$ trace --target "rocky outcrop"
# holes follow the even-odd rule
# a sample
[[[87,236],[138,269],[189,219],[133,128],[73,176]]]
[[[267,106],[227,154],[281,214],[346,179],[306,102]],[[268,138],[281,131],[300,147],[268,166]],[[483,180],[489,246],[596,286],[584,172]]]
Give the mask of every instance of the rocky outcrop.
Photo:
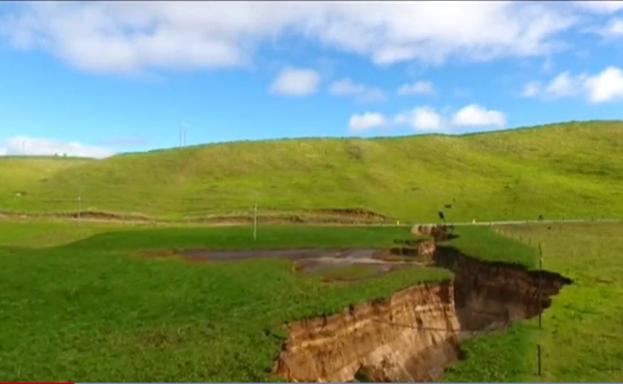
[[[301,321],[289,327],[290,335],[276,364],[276,374],[290,381],[325,381],[342,382],[355,380],[358,373],[373,381],[414,381],[431,380],[439,376],[447,365],[457,359],[458,334],[460,325],[455,313],[452,283],[444,283],[419,285],[397,293],[387,300],[380,300],[352,307],[342,313],[327,317]]]

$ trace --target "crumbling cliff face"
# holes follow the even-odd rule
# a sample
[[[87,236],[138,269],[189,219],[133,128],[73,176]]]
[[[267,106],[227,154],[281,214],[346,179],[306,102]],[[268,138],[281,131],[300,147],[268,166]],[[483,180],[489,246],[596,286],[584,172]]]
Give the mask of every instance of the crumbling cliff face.
[[[501,328],[516,320],[534,317],[551,305],[551,298],[558,293],[563,286],[571,283],[571,280],[556,273],[545,271],[527,270],[521,266],[504,263],[496,263],[481,261],[465,255],[450,247],[441,247],[436,252],[435,260],[437,265],[450,269],[455,273],[454,285],[455,308],[463,331],[478,331],[495,328]]]
[[[559,275],[546,272],[528,271],[522,267],[505,264],[492,264],[472,259],[450,248],[435,251],[435,262],[454,271],[455,279],[449,282],[421,284],[396,293],[386,300],[379,300],[352,307],[332,316],[305,320],[289,325],[290,335],[275,365],[275,373],[286,380],[312,382],[323,381],[430,381],[440,379],[443,370],[458,359],[460,341],[482,330],[503,327],[515,320],[534,316],[551,304],[551,296],[571,281]]]
[[[425,241],[420,241],[417,245],[417,253],[419,256],[428,257],[433,257],[435,253],[436,249],[436,245],[434,240],[423,240]]]
[[[418,257],[421,259],[429,260],[431,263],[436,250],[436,244],[434,239],[417,239],[419,240],[408,241],[404,241],[400,242],[401,246],[393,248],[389,250],[391,254],[397,255],[412,256]]]
[[[453,291],[451,282],[435,284],[422,284],[394,294],[391,298],[367,303],[347,309],[342,313],[325,318],[317,318],[296,323],[290,327],[290,335],[276,365],[276,374],[290,381],[353,381],[359,375],[370,381],[406,381],[429,380],[439,376],[446,365],[457,359],[458,334],[460,326],[454,307]]]

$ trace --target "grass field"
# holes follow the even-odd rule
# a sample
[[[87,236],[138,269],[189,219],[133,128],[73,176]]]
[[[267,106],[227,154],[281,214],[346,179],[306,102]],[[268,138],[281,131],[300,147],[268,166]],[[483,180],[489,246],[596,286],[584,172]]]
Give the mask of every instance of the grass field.
[[[500,236],[499,232],[486,227],[465,227],[456,227],[454,232],[458,237],[442,244],[450,246],[460,249],[464,253],[489,262],[503,262],[521,265],[527,268],[531,269],[536,267],[538,262],[538,248],[504,236]]]
[[[234,262],[191,263],[176,257],[150,258],[141,256],[142,251],[162,251],[186,248],[238,249],[300,247],[391,247],[395,239],[404,239],[410,236],[406,228],[349,228],[275,227],[261,228],[257,242],[252,242],[250,228],[108,228],[83,226],[76,232],[77,226],[56,222],[22,223],[0,227],[0,309],[0,380],[161,381],[266,381],[286,335],[281,326],[288,321],[341,311],[350,304],[387,296],[393,292],[419,282],[444,280],[452,277],[448,271],[434,268],[408,269],[355,282],[323,283],[320,276],[304,276],[295,273],[288,260],[249,260]],[[54,247],[31,248],[42,233],[58,235],[58,241],[45,240]],[[349,270],[346,277],[363,272]],[[89,229],[94,236],[85,238]]]
[[[574,280],[573,284],[564,288],[553,300],[553,305],[543,314],[543,329],[539,330],[537,320],[523,321],[517,324],[508,332],[500,332],[468,342],[465,346],[468,358],[465,362],[453,368],[446,379],[455,381],[623,381],[623,333],[621,327],[623,316],[623,226],[618,224],[539,225],[516,227],[505,227],[498,230],[514,238],[533,245],[542,244],[544,257],[544,269],[558,272]],[[537,343],[543,345],[542,376],[537,375]]]
[[[411,236],[406,227],[345,227],[339,228],[296,226],[261,227],[257,242],[252,240],[250,227],[204,228],[182,227],[170,228],[50,221],[1,223],[0,229],[0,380],[34,380],[127,381],[261,381],[271,379],[269,372],[285,337],[282,325],[288,321],[340,311],[351,304],[385,296],[418,282],[450,279],[449,271],[433,268],[399,270],[380,277],[358,267],[309,275],[296,274],[290,261],[277,259],[192,263],[175,256],[173,251],[187,248],[240,249],[367,247],[388,248]],[[623,245],[621,224],[566,225],[499,227],[494,230],[516,239],[504,238],[485,227],[458,229],[460,237],[449,243],[464,252],[491,261],[506,261],[534,267],[537,254],[535,244],[542,243],[545,257],[544,268],[572,277],[574,284],[565,288],[544,315],[544,330],[538,331],[534,320],[520,322],[505,332],[497,332],[468,342],[464,347],[469,358],[448,372],[448,381],[523,381],[527,380],[610,381],[623,379],[623,336],[619,329],[623,311],[622,301]],[[536,377],[536,342],[543,344],[544,377]],[[353,277],[368,279],[326,284],[322,279],[347,280]]]
[[[104,160],[0,157],[0,380],[155,381],[265,381],[284,338],[282,324],[301,318],[333,313],[351,304],[381,297],[418,282],[450,279],[449,271],[433,268],[410,268],[379,276],[363,265],[305,275],[297,274],[288,260],[192,263],[175,255],[178,250],[194,248],[229,250],[292,248],[392,247],[411,236],[407,227],[354,227],[268,226],[261,223],[256,242],[249,226],[202,228],[183,222],[218,216],[248,216],[257,201],[261,216],[306,217],[351,209],[371,210],[403,223],[436,221],[438,210],[445,210],[447,221],[496,220],[594,218],[623,218],[623,122],[584,122],[461,136],[436,135],[369,139],[308,139],[229,143],[115,156]],[[623,381],[623,338],[619,327],[623,316],[623,224],[543,225],[457,228],[460,237],[447,243],[484,260],[510,262],[532,268],[537,266],[538,244],[543,243],[544,268],[574,279],[574,284],[564,288],[544,317],[545,328],[539,332],[534,321],[523,321],[508,330],[470,341],[464,347],[469,358],[448,373],[448,381],[511,380]],[[118,220],[102,223],[33,219],[37,214],[71,214],[80,210],[179,221],[166,226]],[[544,376],[536,376],[536,342],[543,346]],[[19,220],[1,213],[28,213],[32,217]]]
[[[582,122],[508,131],[458,136],[429,135],[397,138],[359,139],[308,139],[229,143],[115,156],[101,161],[66,159],[0,158],[0,212],[76,212],[80,195],[83,210],[145,215],[162,219],[199,219],[215,215],[248,215],[256,201],[261,215],[300,215],[321,210],[363,208],[403,221],[426,222],[436,220],[438,210],[445,210],[448,220],[455,221],[518,219],[535,219],[542,214],[547,218],[564,218],[623,217],[623,122]],[[452,209],[444,209],[444,204],[452,204]]]

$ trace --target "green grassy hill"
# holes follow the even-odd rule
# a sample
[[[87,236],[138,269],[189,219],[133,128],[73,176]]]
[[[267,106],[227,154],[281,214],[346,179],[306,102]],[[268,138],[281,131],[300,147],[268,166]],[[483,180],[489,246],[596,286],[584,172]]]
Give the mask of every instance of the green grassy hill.
[[[547,218],[576,218],[623,217],[623,122],[582,122],[461,136],[439,135],[367,139],[310,139],[228,143],[124,155],[97,161],[70,159],[0,158],[0,212],[52,213],[77,211],[77,195],[82,195],[82,210],[142,215],[166,219],[200,218],[212,215],[248,215],[257,200],[261,214],[287,214],[325,210],[361,208],[382,214],[390,218],[411,221],[433,221],[441,208],[445,210],[449,220],[473,220],[534,219],[542,214]],[[453,204],[451,209],[443,208],[443,204]]]

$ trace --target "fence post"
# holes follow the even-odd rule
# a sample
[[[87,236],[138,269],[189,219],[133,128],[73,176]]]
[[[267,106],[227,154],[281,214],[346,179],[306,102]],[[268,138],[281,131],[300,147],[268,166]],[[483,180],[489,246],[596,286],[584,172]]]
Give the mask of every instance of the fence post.
[[[539,343],[537,346],[537,351],[538,369],[538,375],[541,376],[542,374],[542,370],[541,353],[541,346]]]

